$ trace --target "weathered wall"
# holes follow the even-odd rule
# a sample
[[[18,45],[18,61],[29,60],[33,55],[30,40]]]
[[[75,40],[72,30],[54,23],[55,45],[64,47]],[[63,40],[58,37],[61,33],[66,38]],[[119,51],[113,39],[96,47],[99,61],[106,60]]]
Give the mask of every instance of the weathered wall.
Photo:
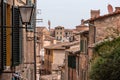
[[[95,41],[97,42],[104,39],[105,38],[109,35],[111,34],[115,34],[113,32],[109,30],[110,28],[119,29],[120,32],[120,14],[117,15],[113,16],[106,18],[105,18],[98,20],[95,21],[94,24],[96,28],[96,40]]]

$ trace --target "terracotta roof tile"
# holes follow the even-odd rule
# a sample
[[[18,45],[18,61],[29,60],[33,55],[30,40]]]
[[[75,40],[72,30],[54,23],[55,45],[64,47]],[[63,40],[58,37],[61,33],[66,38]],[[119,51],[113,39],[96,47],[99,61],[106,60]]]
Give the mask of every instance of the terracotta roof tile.
[[[68,47],[79,44],[79,41],[74,41],[76,42],[66,42],[55,44],[50,45],[43,48],[50,49],[65,49],[65,47]]]
[[[73,47],[75,48],[67,49],[66,51],[74,54],[80,52],[80,47]]]
[[[65,43],[61,43],[63,44],[59,43],[57,44],[53,44],[45,47],[43,48],[50,49],[64,49],[66,48],[61,46],[64,44],[67,44]]]
[[[81,42],[77,41],[74,41],[76,42],[70,42],[66,44],[63,45],[63,47],[68,47],[79,44]]]
[[[119,14],[120,14],[120,11],[116,11],[118,12],[115,12],[103,15],[104,16],[99,16],[94,18],[90,18],[90,19],[84,21],[84,23],[90,22],[96,20],[104,18],[111,16],[113,16]]]
[[[47,27],[36,27],[36,31],[42,31]]]
[[[55,40],[55,38],[51,36],[47,35],[45,35],[45,39],[43,40],[48,41]]]

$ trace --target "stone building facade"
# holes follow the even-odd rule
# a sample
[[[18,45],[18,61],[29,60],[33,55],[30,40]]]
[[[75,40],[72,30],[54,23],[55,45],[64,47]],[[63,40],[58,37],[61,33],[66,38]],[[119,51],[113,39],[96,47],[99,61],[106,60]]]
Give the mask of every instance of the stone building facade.
[[[34,80],[34,75],[35,77],[34,70],[34,65],[33,52],[34,54],[33,40],[29,42],[27,39],[28,36],[26,31],[25,28],[18,28],[22,26],[25,27],[25,26],[21,24],[20,14],[19,11],[18,6],[25,5],[27,1],[25,0],[19,0],[21,1],[15,0],[1,0],[2,2],[0,8],[1,23],[0,24],[1,25],[0,34],[2,35],[0,41],[0,45],[2,46],[0,52],[0,66],[2,66],[2,72],[0,68],[0,80],[7,80],[15,78],[16,76],[20,76],[17,78],[21,79]],[[35,0],[29,0],[31,4],[34,4]],[[2,45],[1,43],[2,41]],[[1,63],[2,61],[2,65]]]
[[[91,64],[92,59],[94,54],[93,52],[93,48],[95,45],[95,44],[100,42],[106,39],[115,38],[113,37],[118,37],[120,32],[120,19],[119,21],[120,15],[120,8],[116,8],[116,10],[114,12],[106,14],[102,16],[101,17],[99,12],[96,12],[94,15],[94,11],[93,14],[90,15],[93,16],[89,19],[83,22],[90,24],[89,25],[89,35],[88,40],[89,38],[88,45],[88,55],[89,57],[88,64],[89,62],[88,66],[88,70],[90,70]],[[98,16],[94,16],[96,15],[100,15]],[[88,77],[89,79],[89,76]]]
[[[54,72],[59,71],[59,67],[58,69],[59,66],[64,66],[65,62],[65,50],[70,49],[77,47],[79,47],[79,41],[75,41],[77,42],[70,42],[72,43],[68,42],[65,42],[57,44],[50,45],[45,47],[45,65],[46,71],[50,73]]]
[[[55,36],[56,40],[61,41],[63,40],[64,34],[64,27],[60,26],[56,26],[58,27],[55,27]]]

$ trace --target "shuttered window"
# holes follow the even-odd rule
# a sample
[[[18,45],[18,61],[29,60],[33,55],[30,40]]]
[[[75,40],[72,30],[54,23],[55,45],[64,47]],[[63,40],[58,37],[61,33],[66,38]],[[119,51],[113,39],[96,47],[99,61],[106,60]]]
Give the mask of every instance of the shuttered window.
[[[76,69],[76,56],[74,56],[68,55],[68,67]]]
[[[80,43],[80,51],[83,52],[84,50],[84,40],[81,40]]]
[[[11,66],[11,30],[13,29],[9,28],[6,28],[6,66]],[[9,7],[11,7],[8,3],[6,6],[7,11],[6,9],[6,26],[9,26],[7,27],[11,26],[11,8]]]
[[[1,43],[1,38],[2,40],[1,35],[1,27],[0,29],[0,72],[1,74],[2,66],[2,57],[1,46],[2,46]],[[0,27],[1,25],[1,6],[0,8]]]
[[[2,8],[1,9],[1,18],[2,16],[1,21],[1,26],[2,24],[1,33],[2,33],[1,36],[2,37],[1,40],[1,45],[2,47],[1,48],[2,52],[1,50],[2,54],[2,69],[4,69],[6,65],[6,13],[5,15],[6,11],[6,4],[4,2],[2,6],[4,7]]]
[[[13,22],[11,23],[13,23],[12,34],[12,66],[16,66],[20,64],[21,62],[21,55],[22,57],[21,52],[22,52],[21,49],[21,41],[20,43],[21,39],[20,41],[21,38],[20,34],[21,36],[21,28],[19,28],[20,26],[20,21],[19,17],[20,19],[19,12],[18,8],[13,8],[13,16],[12,14],[13,18]]]

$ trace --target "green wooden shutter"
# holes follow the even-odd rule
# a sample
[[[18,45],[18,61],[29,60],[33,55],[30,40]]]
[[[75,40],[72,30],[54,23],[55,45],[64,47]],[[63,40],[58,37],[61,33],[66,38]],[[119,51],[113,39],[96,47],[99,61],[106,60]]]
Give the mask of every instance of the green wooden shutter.
[[[74,56],[68,55],[68,67],[76,69],[76,56]]]
[[[2,40],[2,29],[0,27],[0,74],[2,70],[2,49],[1,51],[2,47],[1,48],[2,44],[2,42],[1,44]],[[1,19],[1,5],[0,7],[0,17]],[[2,20],[0,19],[0,26],[2,26],[1,23]]]
[[[20,23],[19,19],[20,21],[19,17],[20,19],[19,12],[18,8],[13,8],[13,22],[12,35],[12,66],[16,66],[20,64],[21,63],[21,59],[20,48],[20,30],[19,25],[20,27]]]
[[[80,42],[80,51],[83,52],[83,44],[84,44],[82,39]]]
[[[2,51],[1,50],[2,54],[2,69],[4,69],[6,65],[6,4],[4,2],[2,6],[4,7],[1,9],[2,11],[1,10],[2,14],[1,12],[2,16],[1,26],[2,25],[1,32],[2,34],[1,33],[2,38],[1,41],[3,42],[1,43],[2,49],[1,47]]]
[[[87,54],[87,40],[85,40],[85,54]]]

